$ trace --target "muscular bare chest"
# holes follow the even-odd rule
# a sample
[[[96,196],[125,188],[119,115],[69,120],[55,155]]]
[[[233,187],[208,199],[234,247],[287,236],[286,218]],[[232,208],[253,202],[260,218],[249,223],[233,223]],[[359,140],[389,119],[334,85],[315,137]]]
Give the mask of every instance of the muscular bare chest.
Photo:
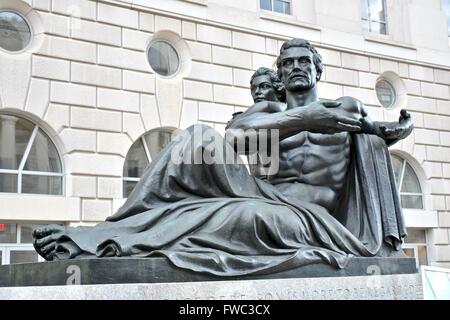
[[[350,137],[348,133],[341,133],[332,135],[316,134],[307,132],[303,132],[288,138],[280,142],[280,156],[279,171],[275,178],[276,180],[295,181],[311,185],[329,187],[337,192],[344,184],[349,163],[350,149]]]

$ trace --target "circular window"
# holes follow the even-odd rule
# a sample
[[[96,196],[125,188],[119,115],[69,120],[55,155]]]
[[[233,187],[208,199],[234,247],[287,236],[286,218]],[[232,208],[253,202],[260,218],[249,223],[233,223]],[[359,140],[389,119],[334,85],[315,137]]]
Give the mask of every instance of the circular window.
[[[377,97],[382,106],[386,108],[393,108],[396,102],[396,92],[392,84],[387,81],[388,80],[380,79],[376,84],[376,91]]]
[[[177,52],[173,46],[167,42],[158,40],[152,43],[149,48],[148,53],[148,59],[151,66],[154,71],[159,74],[163,76],[171,76],[175,74],[179,69],[180,65],[180,61],[179,56]]]
[[[18,52],[23,50],[30,44],[31,38],[31,30],[30,26],[23,16],[15,12],[11,11],[0,11],[0,47],[5,50],[11,52]]]

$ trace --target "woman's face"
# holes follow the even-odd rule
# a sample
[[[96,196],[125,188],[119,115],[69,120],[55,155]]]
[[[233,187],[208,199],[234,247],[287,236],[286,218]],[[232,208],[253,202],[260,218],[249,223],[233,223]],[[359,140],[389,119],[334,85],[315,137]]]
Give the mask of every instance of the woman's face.
[[[279,101],[277,96],[276,91],[271,82],[270,76],[266,75],[261,75],[254,78],[251,84],[251,94],[255,103],[263,101]]]

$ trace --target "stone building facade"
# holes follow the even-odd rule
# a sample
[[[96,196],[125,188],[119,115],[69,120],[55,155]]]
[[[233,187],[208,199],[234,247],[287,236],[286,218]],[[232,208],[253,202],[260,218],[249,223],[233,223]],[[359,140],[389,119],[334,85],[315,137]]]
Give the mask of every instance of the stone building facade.
[[[25,186],[26,164],[13,169],[0,166],[0,185],[6,185],[0,195],[0,251],[3,263],[13,263],[12,253],[20,250],[30,260],[29,224],[58,223],[72,225],[89,225],[105,219],[124,202],[124,166],[133,144],[150,131],[160,129],[183,129],[195,123],[205,123],[222,133],[233,113],[246,110],[252,103],[249,81],[253,71],[262,66],[273,67],[282,42],[293,37],[309,39],[323,57],[325,69],[319,88],[321,98],[333,99],[346,95],[353,96],[364,102],[373,120],[396,121],[401,108],[406,108],[412,115],[416,129],[410,137],[390,148],[400,162],[400,177],[410,168],[417,179],[418,190],[403,194],[420,198],[420,205],[403,209],[408,230],[422,240],[414,239],[406,246],[409,254],[414,254],[425,264],[450,268],[450,43],[445,10],[449,4],[444,0],[383,0],[385,21],[375,23],[387,30],[374,33],[363,18],[365,0],[273,0],[287,4],[282,14],[270,0],[33,0],[0,0],[0,12],[18,13],[29,26],[30,39],[23,49],[12,52],[0,48],[0,118],[0,158],[14,135],[14,121],[25,119],[39,128],[54,145],[60,160],[60,168],[52,176],[60,178],[60,190],[54,194],[39,194],[9,187],[6,177],[19,180],[21,187]],[[157,41],[167,43],[176,53],[178,63],[174,75],[159,75],[149,63],[149,48]],[[375,88],[380,79],[387,81],[396,95],[389,108],[382,107]],[[9,233],[10,239],[2,238],[1,233]],[[31,145],[22,152],[34,152]]]

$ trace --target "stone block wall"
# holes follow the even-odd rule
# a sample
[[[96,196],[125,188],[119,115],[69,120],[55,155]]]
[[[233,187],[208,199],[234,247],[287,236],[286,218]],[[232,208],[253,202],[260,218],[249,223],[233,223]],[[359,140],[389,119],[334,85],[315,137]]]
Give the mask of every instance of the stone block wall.
[[[0,110],[12,110],[18,114],[31,115],[46,125],[63,154],[66,175],[65,186],[65,201],[76,201],[76,205],[64,205],[49,201],[47,206],[57,206],[48,211],[63,210],[60,221],[73,223],[102,221],[115,210],[114,201],[122,198],[122,174],[125,157],[132,143],[147,131],[160,127],[185,128],[195,123],[205,123],[223,133],[227,122],[235,111],[243,111],[252,104],[248,82],[254,70],[262,66],[273,67],[280,45],[288,38],[283,34],[259,32],[248,28],[227,25],[142,7],[131,7],[126,1],[54,0],[26,1],[41,18],[44,35],[41,45],[33,51],[15,55],[0,53]],[[324,60],[325,70],[319,87],[321,98],[334,99],[345,95],[354,96],[363,102],[374,120],[394,121],[398,119],[400,109],[388,110],[380,107],[374,88],[379,76],[388,72],[396,74],[404,85],[405,106],[412,114],[416,129],[409,138],[393,147],[418,165],[418,176],[423,178],[423,187],[426,200],[424,212],[405,212],[410,227],[429,227],[431,263],[437,265],[450,267],[450,67],[437,65],[328,45],[314,40]],[[150,42],[161,35],[177,38],[185,50],[182,57],[186,59],[184,73],[172,79],[163,78],[153,72],[147,60],[147,49]],[[32,220],[58,220],[54,214],[46,217],[45,206],[34,213]],[[7,202],[10,207],[18,206],[21,201],[34,201],[32,197],[16,196],[17,202]],[[29,213],[16,208],[18,219],[30,219]],[[15,219],[4,212],[0,214],[0,219]],[[11,200],[15,195],[7,195]]]

